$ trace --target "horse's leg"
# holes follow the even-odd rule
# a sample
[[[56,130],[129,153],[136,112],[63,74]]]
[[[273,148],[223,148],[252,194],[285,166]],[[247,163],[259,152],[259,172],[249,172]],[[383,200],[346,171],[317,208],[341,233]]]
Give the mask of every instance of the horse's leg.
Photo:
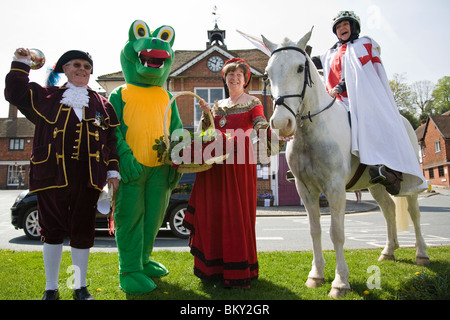
[[[337,189],[331,193],[327,193],[327,198],[329,202],[331,218],[330,235],[334,247],[336,258],[336,263],[335,278],[332,284],[332,288],[329,294],[330,297],[334,298],[338,298],[346,294],[350,289],[350,285],[348,281],[349,277],[349,271],[345,260],[344,251],[345,234],[344,229],[345,212],[346,202],[345,191],[343,187],[341,192]]]
[[[320,212],[318,196],[315,198],[308,192],[301,192],[300,190],[301,197],[307,211],[308,215],[311,239],[312,239],[313,250],[313,254],[312,269],[308,275],[308,279],[305,283],[307,287],[311,288],[315,288],[324,284],[324,273],[325,261],[323,256],[321,240],[321,235]]]
[[[399,247],[397,235],[397,231],[395,213],[395,204],[393,200],[387,191],[386,191],[384,186],[378,184],[368,189],[373,197],[378,203],[385,218],[387,227],[387,236],[386,245],[380,256],[379,261],[386,260],[395,260],[395,256],[394,251]]]
[[[416,239],[416,256],[415,260],[417,265],[429,265],[430,261],[426,251],[427,247],[422,234],[420,223],[420,211],[418,203],[418,194],[412,195],[406,197],[408,202],[408,209],[414,226]]]

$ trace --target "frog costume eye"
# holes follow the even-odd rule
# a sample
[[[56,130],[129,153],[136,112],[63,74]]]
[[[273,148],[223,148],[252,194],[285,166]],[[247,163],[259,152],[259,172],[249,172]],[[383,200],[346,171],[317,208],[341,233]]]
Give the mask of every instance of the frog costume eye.
[[[128,40],[121,52],[120,59],[124,76],[127,83],[142,84],[147,84],[157,86],[163,86],[170,72],[174,54],[172,47],[175,39],[175,32],[173,28],[164,24],[152,32],[148,24],[142,20],[137,19],[130,26],[128,33]]]
[[[169,26],[165,25],[160,27],[153,32],[153,36],[164,41],[169,42],[171,46],[173,45],[175,34],[175,32],[173,28]]]
[[[136,20],[133,24],[132,29],[134,36],[136,40],[142,38],[149,37],[150,35],[149,29],[147,25],[144,21],[140,20]]]

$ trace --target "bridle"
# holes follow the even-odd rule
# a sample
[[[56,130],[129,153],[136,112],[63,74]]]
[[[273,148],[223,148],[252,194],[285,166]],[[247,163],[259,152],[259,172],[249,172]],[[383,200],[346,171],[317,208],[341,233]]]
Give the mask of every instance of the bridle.
[[[297,94],[285,95],[277,97],[274,101],[274,111],[277,106],[283,106],[292,113],[295,118],[299,114],[295,114],[291,107],[290,107],[285,103],[285,99],[288,98],[299,97],[303,103],[303,101],[307,86],[312,88],[313,82],[311,76],[310,68],[309,64],[309,60],[305,51],[297,47],[293,46],[282,47],[277,49],[272,52],[272,55],[278,52],[288,50],[294,50],[299,52],[305,56],[306,60],[304,70],[305,75],[304,78],[303,88],[301,94]],[[334,98],[330,104],[326,107],[320,111],[311,115],[310,111],[308,111],[308,114],[300,117],[301,120],[309,119],[312,123],[312,117],[317,115],[331,107],[335,103],[336,98]]]

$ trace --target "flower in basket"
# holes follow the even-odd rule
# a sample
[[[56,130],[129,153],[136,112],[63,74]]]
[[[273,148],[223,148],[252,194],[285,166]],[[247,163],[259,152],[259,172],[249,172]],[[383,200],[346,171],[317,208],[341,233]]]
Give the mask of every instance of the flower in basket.
[[[167,150],[167,145],[163,137],[156,139],[153,149],[157,151],[159,161],[162,162],[171,163],[175,167],[185,164],[197,164],[195,165],[211,164],[217,162],[219,158],[223,160],[226,155],[227,146],[231,140],[230,135],[211,128],[204,130],[195,132],[191,132],[183,129],[175,130],[169,138],[170,142],[169,150]]]

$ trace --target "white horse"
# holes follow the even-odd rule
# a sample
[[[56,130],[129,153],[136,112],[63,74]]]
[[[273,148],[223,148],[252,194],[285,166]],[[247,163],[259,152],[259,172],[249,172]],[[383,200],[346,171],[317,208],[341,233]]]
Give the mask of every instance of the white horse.
[[[386,245],[379,260],[394,260],[394,250],[398,248],[395,207],[399,207],[381,184],[371,184],[368,169],[364,169],[358,180],[351,187],[347,184],[353,180],[356,172],[361,170],[359,159],[351,154],[351,130],[347,112],[343,106],[337,104],[328,94],[322,79],[311,60],[304,51],[311,35],[312,29],[297,44],[287,39],[280,45],[271,42],[263,37],[263,41],[272,54],[267,66],[266,71],[271,87],[275,110],[270,120],[271,128],[279,130],[280,137],[294,136],[293,140],[288,142],[286,151],[288,164],[295,178],[296,187],[308,213],[313,249],[313,261],[306,285],[311,288],[324,284],[324,259],[321,246],[321,232],[319,202],[319,197],[322,192],[328,200],[331,214],[330,236],[334,247],[336,258],[335,278],[329,295],[336,298],[346,293],[350,289],[349,280],[349,272],[344,255],[344,217],[346,205],[346,191],[357,190],[368,188],[379,205],[387,223],[387,238]],[[409,196],[393,198],[405,201],[415,229],[416,241],[416,264],[425,265],[429,263],[425,242],[422,236],[420,225],[420,214],[417,194]],[[417,146],[416,137],[412,128],[406,119],[404,119],[412,144]]]

